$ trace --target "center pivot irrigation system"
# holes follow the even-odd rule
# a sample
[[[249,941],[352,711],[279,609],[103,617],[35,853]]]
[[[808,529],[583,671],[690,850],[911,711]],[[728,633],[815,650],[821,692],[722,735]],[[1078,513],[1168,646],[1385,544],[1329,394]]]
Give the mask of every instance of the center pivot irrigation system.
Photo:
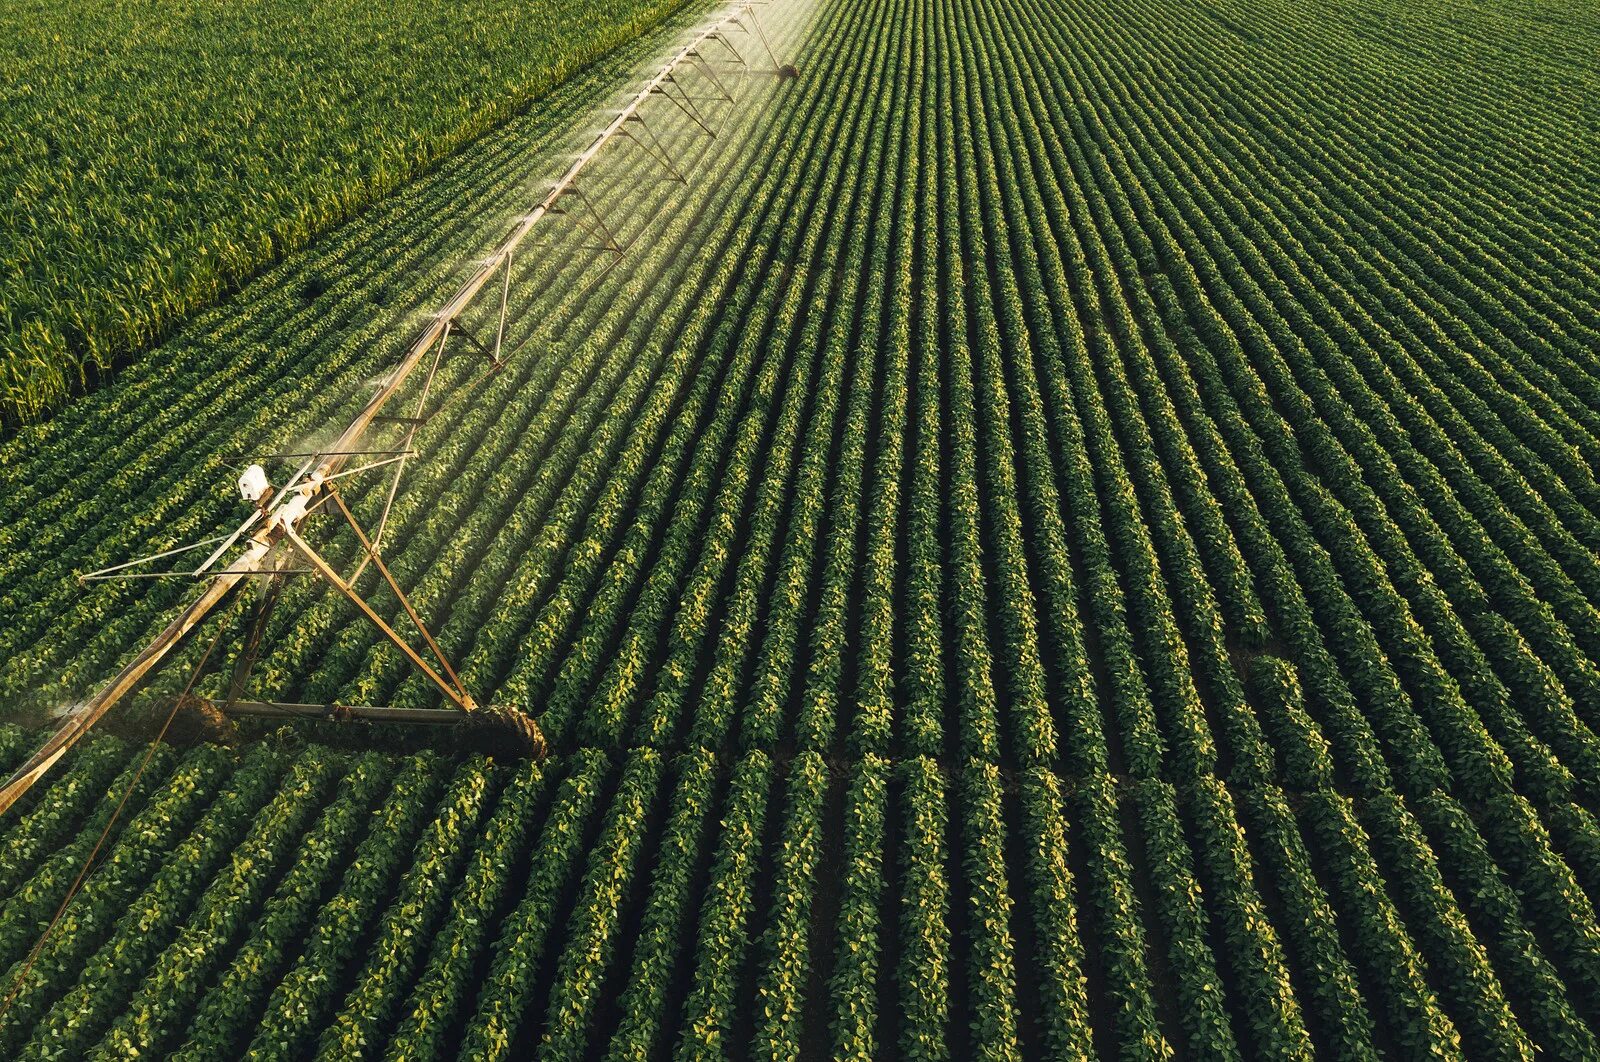
[[[745,52],[760,47],[779,79],[795,76],[794,67],[779,64],[755,15],[759,0],[742,0],[693,37],[623,106],[534,207],[428,322],[395,367],[379,379],[376,391],[328,448],[264,456],[263,461],[295,462],[293,474],[276,486],[261,463],[249,464],[237,484],[252,513],[231,533],[150,555],[79,577],[83,581],[165,578],[205,581],[206,589],[95,695],[67,712],[50,738],[0,789],[0,814],[7,810],[116,704],[134,689],[212,613],[252,579],[259,584],[248,632],[235,660],[225,699],[218,704],[190,694],[217,643],[207,650],[172,710],[198,716],[203,726],[228,725],[225,716],[315,717],[420,724],[472,724],[468,731],[482,746],[537,757],[545,755],[544,737],[531,717],[511,706],[479,706],[381,557],[389,516],[420,426],[440,410],[428,406],[450,338],[458,334],[487,367],[465,387],[475,386],[500,369],[516,251],[536,225],[548,216],[569,214],[600,240],[595,252],[608,256],[607,273],[626,251],[579,185],[580,175],[611,142],[629,140],[663,168],[669,180],[686,183],[665,145],[645,120],[654,100],[670,104],[707,136],[718,135],[706,115],[717,102],[733,104],[730,72],[751,72]],[[244,699],[269,618],[288,577],[307,574],[320,578],[351,603],[437,688],[445,705],[431,709],[285,703]],[[336,512],[360,545],[354,570],[342,575],[312,541],[306,519],[319,511]],[[339,481],[381,470],[388,480],[382,508],[370,536],[341,494]],[[357,587],[369,564],[379,572],[424,642],[420,648],[383,618]],[[478,338],[461,320],[486,290],[499,291],[498,319],[491,343]],[[209,547],[215,547],[194,569],[150,571],[150,565]],[[389,415],[383,411],[412,379],[420,381],[410,414]],[[373,437],[383,430],[392,434],[387,442]]]

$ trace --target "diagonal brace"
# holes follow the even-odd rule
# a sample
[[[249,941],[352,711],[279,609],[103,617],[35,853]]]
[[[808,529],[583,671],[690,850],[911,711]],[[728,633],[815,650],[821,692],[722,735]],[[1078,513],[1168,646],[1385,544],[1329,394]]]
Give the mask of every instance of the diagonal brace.
[[[465,711],[472,711],[477,707],[470,695],[444,678],[404,639],[348,584],[338,574],[319,553],[304,540],[291,525],[280,525],[285,536],[317,571],[336,589],[349,600],[439,688],[450,702]]]
[[[338,489],[331,482],[327,487],[329,493],[360,542],[365,552],[380,572],[404,608],[412,622],[423,637],[449,679],[464,700],[470,702],[471,698],[445,654],[384,562],[379,552],[354,517]]]
[[[249,678],[257,660],[262,640],[269,620],[279,598],[285,582],[283,577],[279,576],[269,580],[261,589],[261,595],[257,603],[245,644],[235,664],[229,687],[226,703],[231,705],[243,697]]]

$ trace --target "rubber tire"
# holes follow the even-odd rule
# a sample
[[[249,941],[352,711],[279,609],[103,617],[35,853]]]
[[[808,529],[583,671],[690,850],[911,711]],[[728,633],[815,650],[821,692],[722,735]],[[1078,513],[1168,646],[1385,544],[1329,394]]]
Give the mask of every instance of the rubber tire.
[[[463,748],[500,760],[543,760],[547,753],[547,746],[541,731],[531,717],[515,709],[495,707],[485,707],[469,712],[459,731],[459,739]]]
[[[183,748],[206,743],[232,747],[239,743],[240,735],[236,724],[214,702],[191,694],[180,698],[176,713],[166,735],[166,742]]]

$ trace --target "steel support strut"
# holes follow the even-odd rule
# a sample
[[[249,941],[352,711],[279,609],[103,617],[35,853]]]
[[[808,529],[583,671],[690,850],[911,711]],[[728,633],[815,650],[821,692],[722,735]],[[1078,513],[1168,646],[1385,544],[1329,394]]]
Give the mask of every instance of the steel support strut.
[[[416,628],[421,634],[459,697],[459,705],[469,711],[476,705],[436,640],[404,592],[351,512],[338,489],[330,485],[329,493],[348,524],[359,540],[364,551],[384,578]],[[420,666],[406,643],[396,641]]]
[[[350,601],[434,683],[451,703],[464,710],[470,711],[477,706],[469,694],[444,678],[384,620],[382,616],[333,569],[331,565],[292,528],[285,528],[285,536],[327,582]]]
[[[414,709],[377,706],[256,701],[238,701],[227,706],[226,714],[238,716],[257,716],[271,718],[335,718],[379,722],[455,726],[461,723],[463,712],[453,708]]]
[[[283,576],[270,578],[261,591],[261,599],[258,603],[244,647],[236,661],[227,696],[227,703],[233,703],[243,697],[250,675],[257,659],[268,620],[276,605],[284,584]]]

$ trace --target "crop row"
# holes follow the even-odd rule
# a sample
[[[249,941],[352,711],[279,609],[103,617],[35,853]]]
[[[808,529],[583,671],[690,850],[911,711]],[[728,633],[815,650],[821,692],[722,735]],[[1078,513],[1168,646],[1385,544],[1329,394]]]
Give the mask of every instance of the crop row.
[[[436,1058],[451,1045],[497,1057],[533,1044],[539,1057],[719,1056],[735,1050],[792,1059],[820,1035],[843,1057],[1026,1057],[1031,1051],[1240,1054],[1240,1045],[1293,1058],[1324,1044],[1349,1057],[1378,1057],[1393,1044],[1432,1054],[1593,1057],[1599,923],[1580,880],[1594,880],[1600,834],[1581,810],[1539,812],[1516,798],[1467,805],[1442,794],[1361,796],[1058,775],[1038,767],[1011,777],[979,760],[953,770],[927,758],[833,766],[809,751],[792,757],[579,753],[536,765],[347,753],[272,738],[241,756],[200,748],[165,765],[23,982],[0,1030],[19,1057],[62,1045],[84,1058],[272,1054]],[[25,884],[0,904],[7,939],[29,947],[49,914]],[[100,818],[91,810],[44,845],[39,882],[99,831]],[[83,750],[84,768],[139,755],[106,741]]]

